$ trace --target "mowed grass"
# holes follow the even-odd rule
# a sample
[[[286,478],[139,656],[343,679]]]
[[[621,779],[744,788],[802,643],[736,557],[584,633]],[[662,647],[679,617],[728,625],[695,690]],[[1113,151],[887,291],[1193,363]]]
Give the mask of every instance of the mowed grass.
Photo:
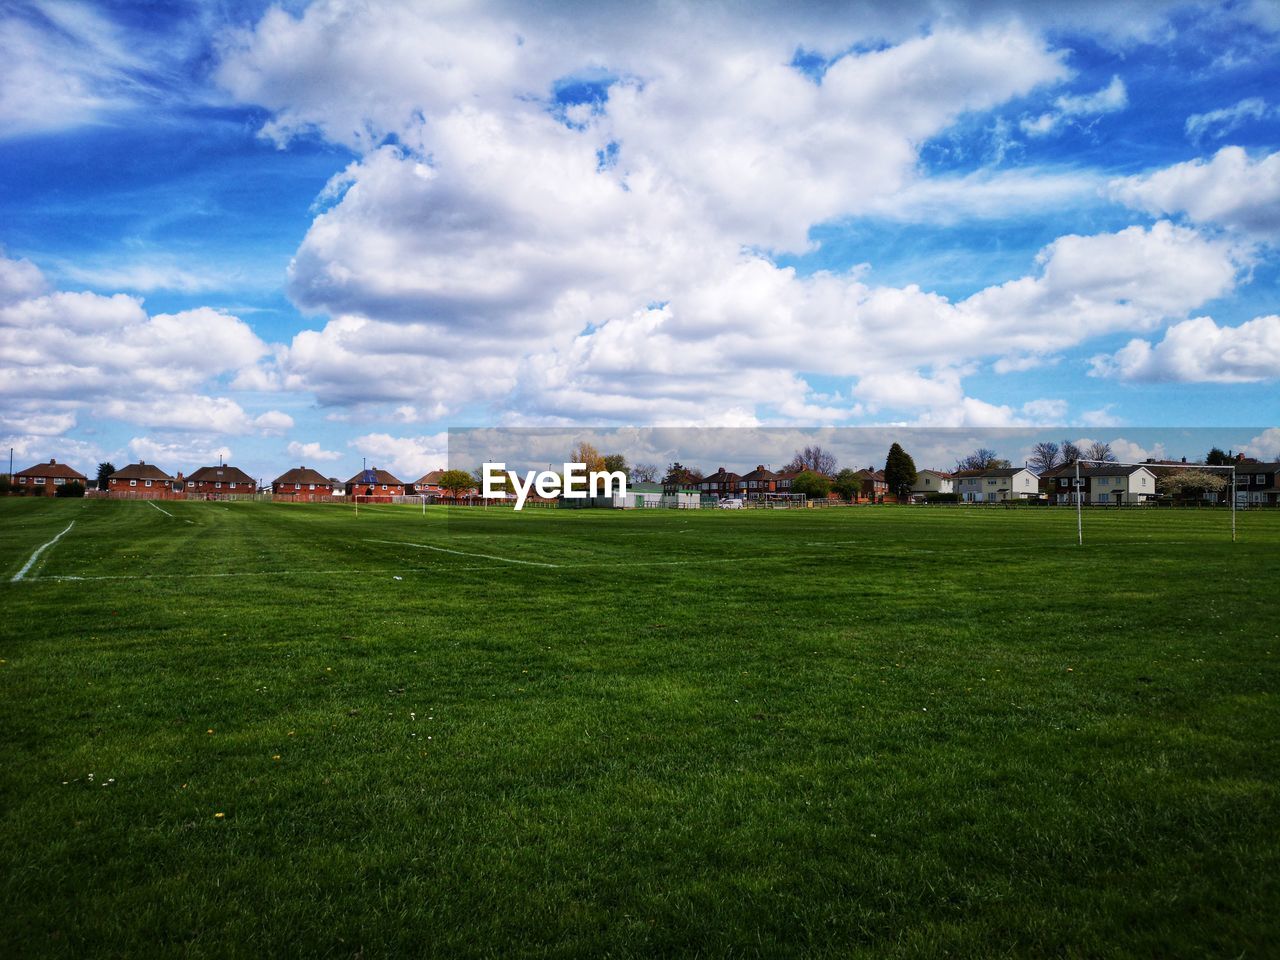
[[[1245,512],[1233,545],[1225,512],[1090,511],[1081,549],[1070,511],[885,507],[800,512],[463,510],[259,504],[24,501],[0,499],[0,744],[0,952],[2,956],[839,956],[1273,956],[1280,933],[1280,513]],[[16,584],[8,579],[74,519],[75,524]]]

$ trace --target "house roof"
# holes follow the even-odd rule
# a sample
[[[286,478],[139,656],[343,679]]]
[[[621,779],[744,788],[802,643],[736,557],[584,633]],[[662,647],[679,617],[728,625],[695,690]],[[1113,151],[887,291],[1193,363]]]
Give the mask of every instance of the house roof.
[[[442,469],[436,469],[428,472],[414,482],[414,486],[424,486],[437,485],[446,471]]]
[[[125,480],[152,480],[171,481],[175,479],[153,464],[147,464],[144,460],[134,464],[130,464],[111,475],[110,479]]]
[[[779,475],[767,469],[763,465],[759,465],[752,471],[743,475],[741,479],[746,480],[765,480],[776,479]]]
[[[276,484],[287,484],[292,483],[329,485],[335,481],[325,477],[316,470],[301,466],[287,471],[272,482]]]
[[[18,472],[15,476],[24,476],[54,478],[83,481],[87,479],[84,475],[65,464],[61,464],[52,459],[46,463],[41,463]]]
[[[720,468],[717,472],[705,476],[700,480],[692,482],[696,483],[713,482],[721,483],[736,481],[744,478],[735,473],[726,471],[724,468]]]
[[[1009,478],[1025,471],[1034,474],[1028,467],[1011,467],[1009,468],[995,468],[991,469],[958,471],[953,474],[952,478],[982,478],[986,477]]]
[[[367,468],[354,476],[347,481],[348,484],[380,484],[404,486],[403,482],[387,471],[376,468]]]
[[[928,468],[918,470],[918,475],[927,473],[943,479],[950,479],[954,476],[950,472]]]
[[[256,481],[239,468],[227,465],[201,467],[185,478],[189,482],[229,482],[256,485]]]
[[[1086,478],[1109,476],[1129,476],[1140,470],[1151,470],[1147,465],[1117,465],[1081,467],[1079,474],[1082,478]],[[1067,475],[1075,476],[1074,465],[1067,471]]]

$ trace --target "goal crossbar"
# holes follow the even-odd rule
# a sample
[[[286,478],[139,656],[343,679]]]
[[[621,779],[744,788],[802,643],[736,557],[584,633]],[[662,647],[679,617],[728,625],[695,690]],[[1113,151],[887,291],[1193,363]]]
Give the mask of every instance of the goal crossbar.
[[[1083,503],[1081,466],[1120,467],[1143,467],[1149,470],[1160,469],[1183,469],[1203,471],[1230,471],[1230,493],[1231,535],[1232,543],[1236,542],[1236,468],[1235,464],[1215,465],[1184,463],[1141,463],[1084,459],[1078,459],[1073,462],[1075,469],[1073,492],[1077,508],[1077,521],[1078,545],[1083,546]]]

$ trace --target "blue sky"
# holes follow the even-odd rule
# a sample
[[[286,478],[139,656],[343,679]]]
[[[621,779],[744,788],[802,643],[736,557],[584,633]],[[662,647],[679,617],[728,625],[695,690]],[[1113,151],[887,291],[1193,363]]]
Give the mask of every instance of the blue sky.
[[[1280,13],[1274,3],[952,3],[583,5],[343,3],[80,4],[34,0],[8,5],[0,16],[0,384],[0,432],[19,460],[150,461],[188,471],[221,455],[264,477],[303,463],[346,477],[366,458],[408,475],[445,462],[448,426],[1022,427],[1139,444],[1140,428],[1222,427],[1224,445],[1271,457],[1280,416],[1280,95]]]

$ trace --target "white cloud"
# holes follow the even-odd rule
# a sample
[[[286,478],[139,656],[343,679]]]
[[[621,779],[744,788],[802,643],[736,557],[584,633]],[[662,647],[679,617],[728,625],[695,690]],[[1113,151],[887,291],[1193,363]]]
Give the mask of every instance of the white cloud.
[[[0,258],[0,350],[6,361],[0,369],[0,394],[11,418],[27,421],[30,433],[47,420],[52,405],[70,429],[77,410],[91,409],[98,415],[150,427],[232,434],[281,432],[292,427],[292,418],[276,410],[250,416],[234,399],[199,392],[254,364],[267,353],[267,347],[240,318],[204,307],[172,314],[149,315],[135,297],[49,291],[43,276],[32,263]]]
[[[1253,382],[1280,377],[1280,316],[1270,315],[1253,319],[1236,327],[1220,327],[1209,317],[1198,317],[1170,326],[1159,343],[1136,338],[1115,353],[1093,357],[1091,375],[1139,381],[1210,382],[1226,383]]]
[[[348,444],[369,459],[370,465],[389,470],[400,479],[406,482],[412,482],[430,470],[444,466],[448,453],[448,434],[443,432],[434,435],[415,437],[395,437],[385,433],[370,433],[356,438]]]
[[[1054,102],[1054,109],[1033,118],[1024,118],[1020,124],[1021,129],[1031,137],[1047,136],[1072,118],[1097,116],[1124,110],[1128,104],[1127,90],[1122,79],[1116,74],[1107,86],[1089,94],[1059,96]]]
[[[302,461],[331,461],[340,459],[343,455],[339,452],[325,449],[319,442],[312,442],[302,443],[292,440],[287,447],[287,452],[292,459]]]
[[[1199,159],[1177,164],[1152,173],[1113,180],[1109,186],[1112,197],[1122,203],[1155,215],[1184,214],[1194,222],[1215,224],[1257,235],[1273,237],[1280,229],[1280,152],[1274,152],[1254,160],[1239,146],[1221,148],[1210,161]]]
[[[1252,438],[1245,444],[1241,444],[1240,451],[1246,455],[1265,462],[1280,462],[1280,428],[1273,427],[1265,430],[1260,434]]]
[[[128,443],[128,451],[134,458],[154,464],[174,476],[180,470],[187,474],[200,466],[215,464],[220,461],[231,462],[233,454],[229,446],[212,442],[206,438],[194,436],[176,440],[158,439],[146,436],[132,438]]]
[[[1257,97],[1251,97],[1239,101],[1233,106],[1190,115],[1185,122],[1185,131],[1187,136],[1194,144],[1206,138],[1221,138],[1250,120],[1260,120],[1267,116],[1271,111],[1265,100]]]

